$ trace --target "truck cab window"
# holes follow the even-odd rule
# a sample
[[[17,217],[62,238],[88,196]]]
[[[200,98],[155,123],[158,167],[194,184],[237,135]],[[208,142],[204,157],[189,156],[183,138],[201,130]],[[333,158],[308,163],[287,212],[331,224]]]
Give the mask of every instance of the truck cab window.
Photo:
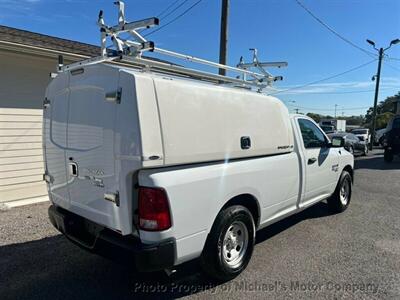
[[[312,122],[306,119],[299,119],[298,121],[300,128],[305,148],[320,148],[325,146],[326,144],[326,140],[324,135],[318,127]]]

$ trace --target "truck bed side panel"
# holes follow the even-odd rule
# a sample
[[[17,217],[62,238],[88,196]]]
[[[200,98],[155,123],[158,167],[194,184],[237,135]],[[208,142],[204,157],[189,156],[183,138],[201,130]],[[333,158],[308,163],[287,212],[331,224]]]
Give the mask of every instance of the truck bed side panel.
[[[253,195],[258,200],[261,214],[260,224],[285,210],[295,210],[298,197],[299,185],[299,162],[296,152],[288,154],[233,161],[228,163],[222,163],[191,165],[183,167],[173,167],[148,170],[141,170],[139,174],[139,184],[143,186],[164,188],[167,192],[170,203],[173,227],[165,232],[140,232],[141,239],[145,242],[150,242],[173,237],[177,239],[177,263],[182,262],[199,255],[203,247],[208,233],[218,213],[224,204],[236,195],[247,194]]]

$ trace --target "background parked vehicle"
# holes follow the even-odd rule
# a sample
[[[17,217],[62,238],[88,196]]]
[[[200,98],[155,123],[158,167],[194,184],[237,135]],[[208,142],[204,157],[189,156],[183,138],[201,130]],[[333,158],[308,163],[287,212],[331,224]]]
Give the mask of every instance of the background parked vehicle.
[[[368,145],[365,141],[361,141],[357,136],[351,133],[335,133],[331,134],[328,134],[329,138],[331,139],[339,137],[342,137],[344,140],[344,148],[351,153],[355,155],[364,155],[364,156],[368,154]]]
[[[350,132],[353,134],[358,137],[361,141],[365,141],[368,144],[370,141],[370,130],[367,128],[360,128],[358,129],[354,129]]]
[[[387,132],[385,133],[383,141],[383,145],[385,150],[384,157],[385,162],[390,162],[394,159],[394,155],[399,155],[400,153],[400,115],[396,115],[389,123],[387,128]]]
[[[320,125],[321,129],[327,134],[334,133],[335,131],[335,129],[333,125]]]
[[[387,128],[383,128],[381,129],[380,129],[376,131],[374,144],[377,145],[381,145],[383,146],[384,133],[385,134],[387,130]]]
[[[345,132],[346,130],[346,120],[332,119],[322,119],[319,124],[321,127],[322,129],[324,125],[325,126],[331,126],[333,127],[333,131],[331,132]],[[323,129],[326,133],[331,133],[329,132],[328,132]]]

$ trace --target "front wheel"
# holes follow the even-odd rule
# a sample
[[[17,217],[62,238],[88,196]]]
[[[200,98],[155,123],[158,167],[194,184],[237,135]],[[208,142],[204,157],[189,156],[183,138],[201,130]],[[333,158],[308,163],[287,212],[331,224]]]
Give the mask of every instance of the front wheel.
[[[347,209],[350,203],[352,192],[352,180],[351,176],[347,171],[343,171],[341,175],[338,183],[334,193],[329,199],[328,197],[328,205],[331,211],[337,213],[342,212]]]
[[[252,255],[255,239],[255,227],[253,218],[248,209],[240,205],[234,205],[224,209],[219,213],[208,237],[200,260],[203,271],[212,278],[222,281],[226,281],[232,279],[241,273],[246,267]]]

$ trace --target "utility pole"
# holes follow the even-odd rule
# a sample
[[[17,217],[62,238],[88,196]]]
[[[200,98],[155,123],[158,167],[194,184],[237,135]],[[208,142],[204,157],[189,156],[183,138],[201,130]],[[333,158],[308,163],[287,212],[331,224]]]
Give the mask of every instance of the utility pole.
[[[222,64],[226,65],[227,61],[227,55],[228,33],[228,28],[229,8],[229,4],[230,0],[222,0],[221,18],[220,39],[219,63]],[[222,75],[226,75],[226,70],[224,69],[219,69],[219,74]]]
[[[338,104],[335,104],[335,111],[334,116],[336,120],[337,114],[337,110]]]
[[[369,148],[371,151],[373,147],[373,143],[375,139],[376,122],[377,110],[377,106],[379,90],[380,82],[381,67],[384,50],[385,49],[381,48],[379,50],[379,55],[378,68],[376,78],[375,94],[374,99],[374,107],[373,112],[372,127],[371,138],[369,146]]]
[[[387,50],[393,45],[400,43],[400,39],[396,39],[391,41],[390,45],[386,48],[382,48],[382,47],[378,50],[375,45],[376,44],[372,41],[367,39],[366,41],[371,45],[373,46],[375,50],[377,50],[379,54],[378,67],[377,73],[376,76],[376,83],[374,99],[373,117],[372,122],[372,129],[370,142],[369,147],[370,150],[372,150],[375,138],[376,132],[375,134],[376,126],[377,106],[379,90],[380,81],[381,67],[383,56],[385,51]]]
[[[295,110],[297,115],[298,113],[299,115],[299,108],[297,108]]]

